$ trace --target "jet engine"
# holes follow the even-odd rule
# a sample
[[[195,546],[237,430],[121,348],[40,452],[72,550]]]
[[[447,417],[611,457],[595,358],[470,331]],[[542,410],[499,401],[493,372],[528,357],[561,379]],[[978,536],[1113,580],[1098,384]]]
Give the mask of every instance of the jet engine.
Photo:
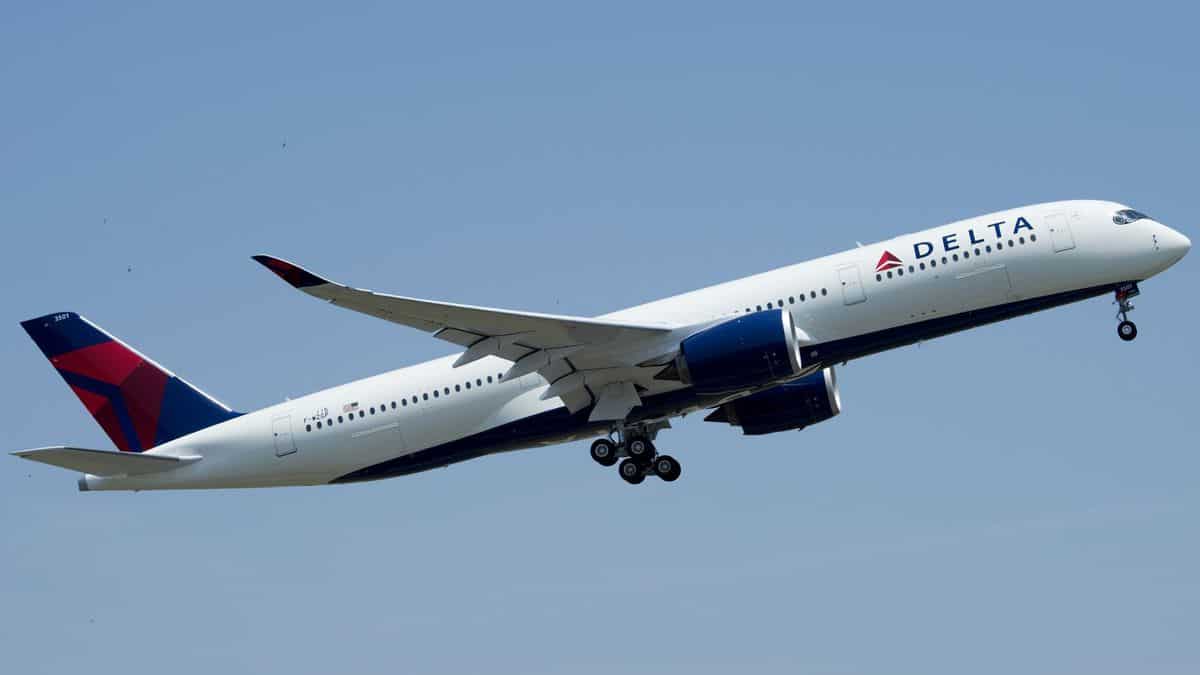
[[[759,435],[794,429],[798,430],[834,417],[841,412],[840,396],[833,368],[827,368],[799,379],[723,404],[707,417],[705,421],[722,422],[741,427],[745,435]]]
[[[680,380],[691,386],[700,394],[719,394],[734,393],[791,377],[801,372],[800,346],[789,312],[778,309],[748,314],[708,328],[683,340],[675,364]]]

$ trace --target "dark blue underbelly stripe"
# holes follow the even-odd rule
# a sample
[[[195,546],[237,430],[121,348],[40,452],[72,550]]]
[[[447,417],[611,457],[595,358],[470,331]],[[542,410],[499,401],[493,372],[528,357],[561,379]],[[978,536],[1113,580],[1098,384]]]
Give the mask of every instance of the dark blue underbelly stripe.
[[[360,469],[335,479],[334,483],[371,481],[414,473],[496,453],[602,434],[609,427],[607,422],[589,423],[590,407],[572,414],[566,408],[560,407],[447,443]],[[972,328],[1091,298],[1110,292],[1121,284],[1109,284],[1007,303],[805,347],[804,360],[806,366],[815,360],[827,366]],[[643,405],[631,412],[630,421],[659,417],[680,410],[716,403],[717,397],[699,397],[689,388],[643,399]]]
[[[1113,291],[1119,284],[1108,284],[1012,302],[948,316],[918,322],[884,330],[808,346],[803,349],[803,359],[805,364],[818,361],[826,365],[833,365],[895,348],[1055,307],[1091,298]]]

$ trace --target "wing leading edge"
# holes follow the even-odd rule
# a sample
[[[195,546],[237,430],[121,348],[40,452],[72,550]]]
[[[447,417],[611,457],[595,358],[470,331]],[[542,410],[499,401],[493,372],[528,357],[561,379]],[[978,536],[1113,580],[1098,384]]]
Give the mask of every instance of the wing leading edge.
[[[286,260],[267,255],[257,255],[252,258],[296,288],[312,296],[355,311],[431,333],[438,338],[467,349],[453,365],[459,367],[491,355],[513,362],[503,379],[511,379],[537,371],[550,383],[542,398],[559,397],[573,412],[597,401],[609,384],[650,382],[662,366],[641,367],[637,365],[674,348],[677,327],[640,324],[570,316],[515,311],[419,299],[354,288],[328,280]],[[622,419],[636,403],[628,406],[597,405],[592,419]]]

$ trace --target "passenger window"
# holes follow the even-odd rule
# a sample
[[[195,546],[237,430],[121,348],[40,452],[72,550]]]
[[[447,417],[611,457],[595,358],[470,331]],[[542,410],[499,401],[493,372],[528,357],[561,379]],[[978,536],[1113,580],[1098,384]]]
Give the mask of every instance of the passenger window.
[[[880,274],[876,274],[877,283],[882,281],[882,275]]]
[[[926,269],[926,264],[923,262],[922,261],[919,265],[919,269],[923,271]]]
[[[423,395],[423,399],[427,401],[429,400],[429,395],[428,393],[424,393]]]
[[[1030,237],[1030,241],[1032,242],[1036,242],[1037,240],[1036,234],[1031,234]]]
[[[810,299],[814,299],[815,301],[816,296],[816,292],[814,291],[810,291]]]
[[[433,393],[434,399],[439,398],[439,392],[436,390],[434,390]]]
[[[1018,240],[1021,245],[1024,245],[1026,242],[1024,237],[1023,236],[1018,239]]]
[[[1008,240],[1008,246],[1011,248],[1014,244],[1012,239]]]
[[[307,432],[311,432],[312,428],[312,426],[311,424],[307,424],[306,426],[306,430]]]
[[[795,304],[795,297],[793,296],[789,296],[788,300],[789,302],[789,304]]]
[[[893,272],[890,270],[887,271],[887,276],[889,279],[893,278]]]
[[[449,387],[445,387],[443,391],[444,395],[448,396],[450,394],[450,390]]]
[[[772,303],[770,302],[767,303],[767,308],[768,310],[772,309]]]
[[[827,296],[828,294],[828,292],[826,288],[822,288],[821,291],[821,295],[823,296]],[[910,272],[911,270],[911,265],[910,267]]]
[[[456,384],[455,387],[455,391],[457,392],[461,392],[462,390],[460,385]]]
[[[343,423],[343,416],[339,415],[337,419],[338,423]]]
[[[978,257],[981,255],[981,251],[979,248],[975,248],[974,251],[975,256]]]
[[[756,305],[756,311],[762,311],[762,306],[760,305]]]
[[[897,271],[897,275],[899,276],[903,276],[904,272],[903,268],[898,268]]]
[[[998,251],[1003,249],[1003,242],[997,242],[996,247]]]
[[[992,251],[992,249],[990,245],[986,245],[988,246],[985,246],[985,250],[987,253],[991,253]]]
[[[320,429],[322,428],[322,422],[320,421],[319,420],[316,424],[317,428]]]
[[[931,268],[936,268],[937,264],[937,261],[931,259],[929,263]]]
[[[489,384],[493,382],[493,379],[491,375],[487,376],[487,381]]]
[[[948,264],[948,258],[944,256],[943,256],[941,260],[942,264],[944,265]]]
[[[964,260],[969,259],[970,257],[970,252],[964,250],[962,255]]]

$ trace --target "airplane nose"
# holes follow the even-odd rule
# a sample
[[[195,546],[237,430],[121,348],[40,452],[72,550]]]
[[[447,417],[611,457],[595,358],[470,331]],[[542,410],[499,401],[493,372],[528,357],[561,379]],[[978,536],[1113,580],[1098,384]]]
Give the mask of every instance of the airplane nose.
[[[1181,259],[1190,251],[1191,245],[1190,239],[1181,233],[1170,228],[1166,228],[1167,235],[1163,244],[1164,250],[1168,251],[1177,260]]]

